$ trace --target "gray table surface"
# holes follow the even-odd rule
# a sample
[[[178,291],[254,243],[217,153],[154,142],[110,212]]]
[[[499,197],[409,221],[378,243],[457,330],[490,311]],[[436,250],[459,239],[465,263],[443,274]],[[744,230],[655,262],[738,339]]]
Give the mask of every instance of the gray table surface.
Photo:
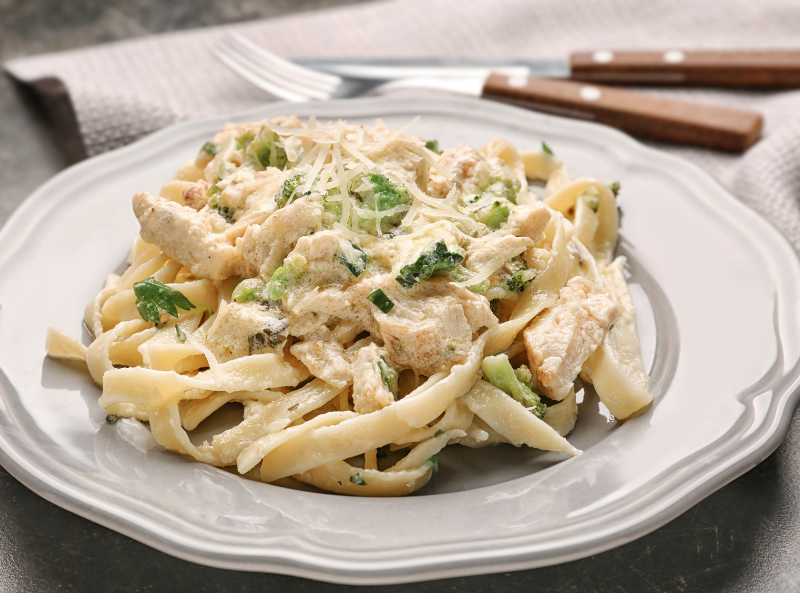
[[[784,444],[767,460],[658,531],[615,550],[567,564],[534,570],[357,590],[460,591],[800,591],[800,412]],[[292,577],[229,571],[195,565],[166,555],[56,507],[28,491],[0,467],[0,591],[343,591],[349,588]],[[237,0],[233,1],[81,0],[0,0],[0,59],[115,40],[150,33],[263,17],[343,3],[336,0]],[[52,139],[50,127],[32,95],[1,78],[0,91],[0,223],[4,223],[17,205],[34,189],[68,164]]]

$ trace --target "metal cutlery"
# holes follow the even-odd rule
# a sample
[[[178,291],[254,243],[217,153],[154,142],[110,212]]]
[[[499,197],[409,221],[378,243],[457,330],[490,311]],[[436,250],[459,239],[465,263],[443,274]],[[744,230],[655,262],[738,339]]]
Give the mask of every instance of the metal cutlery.
[[[611,87],[560,79],[530,78],[528,66],[502,67],[502,72],[493,71],[488,67],[471,67],[468,74],[452,70],[444,75],[429,71],[426,77],[395,79],[378,77],[374,71],[371,77],[346,76],[322,72],[299,65],[274,54],[238,34],[224,37],[215,49],[216,55],[230,68],[252,84],[280,98],[292,101],[321,100],[384,93],[391,90],[416,88],[444,90],[510,102],[542,111],[603,123],[649,139],[709,147],[730,151],[743,151],[758,139],[762,128],[762,116],[757,112],[666,98]]]

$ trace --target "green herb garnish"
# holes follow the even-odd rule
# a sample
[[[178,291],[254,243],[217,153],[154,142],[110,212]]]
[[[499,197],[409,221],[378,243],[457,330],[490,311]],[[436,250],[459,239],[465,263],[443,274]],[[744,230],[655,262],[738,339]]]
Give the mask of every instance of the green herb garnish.
[[[351,250],[345,250],[341,253],[336,255],[337,260],[348,269],[354,277],[358,277],[366,268],[368,260],[367,254],[358,246],[350,242]]]
[[[388,313],[394,308],[394,303],[385,293],[382,289],[378,288],[368,294],[368,299],[378,308],[384,313]]]
[[[191,310],[196,306],[180,292],[151,277],[144,280],[134,284],[133,289],[137,301],[136,306],[139,313],[144,320],[158,325],[161,320],[161,309],[177,319],[178,309]]]
[[[609,187],[610,190],[614,195],[616,198],[619,194],[621,188],[621,184],[619,181],[615,181],[611,183],[610,182]]]
[[[398,372],[393,368],[382,358],[380,358],[377,363],[383,384],[396,396],[398,389]]]
[[[543,153],[551,156],[555,156],[554,152],[553,151],[549,145],[544,141],[542,141],[541,144],[541,148]]]
[[[361,474],[357,472],[349,478],[351,483],[352,483],[359,486],[363,486],[367,485],[366,481],[364,479],[361,475]]]
[[[414,263],[402,267],[396,279],[403,287],[410,288],[421,281],[426,280],[435,275],[450,271],[456,268],[464,259],[463,255],[448,250],[445,242],[440,240],[436,243],[431,251],[421,254]]]
[[[430,457],[426,462],[430,467],[433,473],[437,473],[439,469],[439,459],[438,454]]]
[[[204,143],[201,148],[201,152],[206,154],[211,157],[217,156],[218,149],[216,144],[210,141]]]
[[[425,147],[429,150],[435,153],[440,154],[441,152],[438,140],[434,139],[430,139],[425,142]]]

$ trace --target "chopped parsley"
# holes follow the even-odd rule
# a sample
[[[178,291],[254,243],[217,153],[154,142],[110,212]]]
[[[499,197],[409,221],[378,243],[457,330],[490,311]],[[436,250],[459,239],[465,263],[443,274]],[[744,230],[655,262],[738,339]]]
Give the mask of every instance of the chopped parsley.
[[[162,310],[173,317],[178,318],[178,309],[191,310],[196,306],[180,292],[151,277],[134,284],[133,289],[136,300],[136,307],[143,320],[156,324],[160,323]]]
[[[394,308],[394,303],[385,293],[382,289],[378,288],[368,294],[368,299],[379,309],[384,313],[388,313]]]
[[[425,147],[429,150],[435,153],[440,154],[441,152],[438,140],[434,139],[430,139],[425,142]]]
[[[609,188],[612,193],[616,198],[618,196],[621,189],[621,184],[619,181],[615,181],[609,184]]]
[[[432,250],[421,254],[414,263],[402,267],[396,279],[403,287],[409,288],[420,282],[428,279],[436,275],[454,270],[464,259],[463,255],[449,251],[445,242],[441,240],[436,242]]]
[[[363,486],[367,485],[366,481],[364,479],[361,475],[362,474],[358,472],[350,476],[350,482],[354,484],[359,486]]]
[[[201,152],[211,157],[215,157],[218,151],[218,148],[216,144],[210,141],[204,143],[201,148]]]
[[[542,141],[541,144],[541,148],[543,153],[547,155],[553,156],[555,155],[553,151],[549,145],[544,141]]]

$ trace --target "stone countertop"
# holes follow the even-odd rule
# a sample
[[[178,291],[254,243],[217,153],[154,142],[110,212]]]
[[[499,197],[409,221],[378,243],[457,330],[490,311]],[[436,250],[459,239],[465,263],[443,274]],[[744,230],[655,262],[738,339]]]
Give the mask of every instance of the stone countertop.
[[[533,570],[367,589],[389,591],[526,592],[789,591],[800,591],[800,493],[800,412],[784,444],[764,462],[661,529],[623,547],[571,563]],[[199,566],[166,555],[59,508],[33,494],[0,468],[0,591],[200,591],[211,592],[306,591],[348,591],[345,587],[285,576],[236,572]],[[0,0],[0,60],[33,53],[78,47],[152,33],[270,16],[340,4],[338,0],[236,0],[223,3],[209,0],[162,2],[155,0],[71,0]],[[34,96],[4,78],[0,79],[0,190],[0,223],[4,223],[14,209],[31,191],[68,165]]]

